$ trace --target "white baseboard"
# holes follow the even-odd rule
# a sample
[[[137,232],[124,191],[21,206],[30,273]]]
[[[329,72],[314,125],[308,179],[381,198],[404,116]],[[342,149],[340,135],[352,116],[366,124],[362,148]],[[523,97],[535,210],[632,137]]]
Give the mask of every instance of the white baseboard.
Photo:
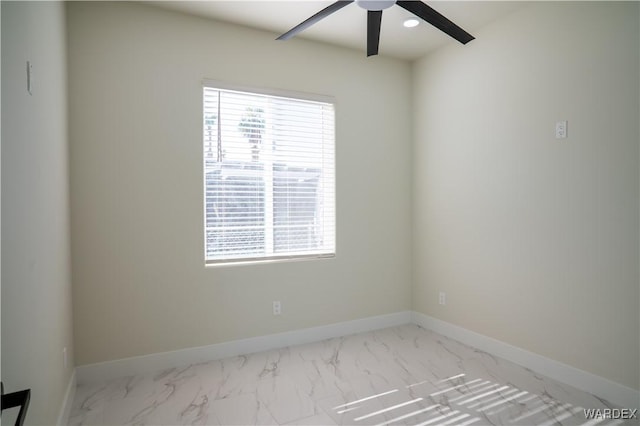
[[[322,326],[192,348],[128,358],[76,367],[77,384],[93,383],[130,375],[139,374],[170,368],[284,347],[411,323],[421,326],[491,354],[505,359],[604,399],[624,408],[635,408],[640,406],[640,392],[604,378],[455,325],[417,312],[406,311]],[[73,400],[68,389],[63,409]],[[76,374],[74,372],[73,382],[75,391]]]
[[[74,369],[70,378],[60,410],[59,415],[57,421],[57,426],[64,426],[69,424],[69,418],[76,391],[76,370]]]
[[[78,384],[98,382],[131,375],[138,374],[185,365],[194,364],[238,355],[258,352],[278,348],[306,343],[410,323],[412,314],[411,310],[397,313],[371,317],[328,325],[262,336],[198,347],[134,357],[99,363],[80,366],[76,367]]]
[[[518,364],[531,370],[607,400],[623,408],[635,408],[640,407],[640,392],[620,384],[596,375],[528,351],[450,323],[416,312],[412,312],[412,322],[418,325],[491,354]]]

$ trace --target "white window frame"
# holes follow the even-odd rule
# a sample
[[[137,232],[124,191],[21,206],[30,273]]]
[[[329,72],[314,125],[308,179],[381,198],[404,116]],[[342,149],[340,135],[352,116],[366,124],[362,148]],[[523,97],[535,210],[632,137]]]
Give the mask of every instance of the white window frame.
[[[204,258],[206,267],[237,265],[256,263],[290,261],[334,258],[336,254],[336,226],[337,219],[336,200],[336,178],[335,143],[336,124],[335,120],[336,110],[335,98],[329,96],[277,89],[261,88],[232,84],[215,80],[202,80],[201,95],[204,96],[204,89],[209,88],[224,91],[243,92],[248,94],[315,102],[329,104],[333,107],[334,118],[333,127],[333,150],[331,158],[333,172],[332,187],[327,191],[329,195],[323,194],[325,198],[329,197],[333,210],[333,223],[331,240],[332,250],[318,250],[318,253],[302,254],[284,254],[280,255],[272,253],[254,257],[247,256],[219,259],[207,259],[207,206],[206,202],[207,180],[206,175],[207,171],[205,154],[204,137],[201,141],[203,160],[203,199],[203,216]],[[273,213],[273,202],[271,194],[271,208],[265,213],[267,221]],[[201,103],[202,108],[201,115],[204,121],[204,104],[202,96]],[[268,242],[272,237],[265,232],[265,238]],[[269,199],[270,191],[266,191],[265,198]],[[265,225],[266,230],[273,226]]]

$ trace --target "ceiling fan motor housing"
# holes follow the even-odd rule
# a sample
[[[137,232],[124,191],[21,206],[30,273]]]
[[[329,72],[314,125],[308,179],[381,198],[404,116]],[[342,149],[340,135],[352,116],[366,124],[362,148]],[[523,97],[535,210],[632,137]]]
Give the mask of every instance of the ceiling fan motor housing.
[[[392,6],[396,3],[396,0],[355,0],[356,4],[362,8],[369,11],[380,11],[388,8]]]

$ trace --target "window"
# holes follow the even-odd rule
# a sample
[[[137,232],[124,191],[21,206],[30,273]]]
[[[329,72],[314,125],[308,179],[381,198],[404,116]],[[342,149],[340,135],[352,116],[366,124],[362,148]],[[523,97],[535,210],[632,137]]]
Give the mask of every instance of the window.
[[[287,259],[307,257],[329,257],[335,254],[335,181],[334,152],[335,140],[334,105],[330,102],[223,89],[206,85],[203,90],[204,203],[205,207],[205,264],[212,264],[273,259]]]

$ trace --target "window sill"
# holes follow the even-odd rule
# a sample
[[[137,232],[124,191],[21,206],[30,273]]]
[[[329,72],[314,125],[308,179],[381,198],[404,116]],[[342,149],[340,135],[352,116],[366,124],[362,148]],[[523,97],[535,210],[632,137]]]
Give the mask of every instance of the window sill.
[[[228,260],[210,261],[205,264],[205,268],[212,268],[227,267],[251,265],[255,265],[276,263],[293,262],[329,259],[334,259],[336,256],[334,252],[330,254],[316,254],[310,255],[290,256],[244,259],[234,260],[230,259]]]

